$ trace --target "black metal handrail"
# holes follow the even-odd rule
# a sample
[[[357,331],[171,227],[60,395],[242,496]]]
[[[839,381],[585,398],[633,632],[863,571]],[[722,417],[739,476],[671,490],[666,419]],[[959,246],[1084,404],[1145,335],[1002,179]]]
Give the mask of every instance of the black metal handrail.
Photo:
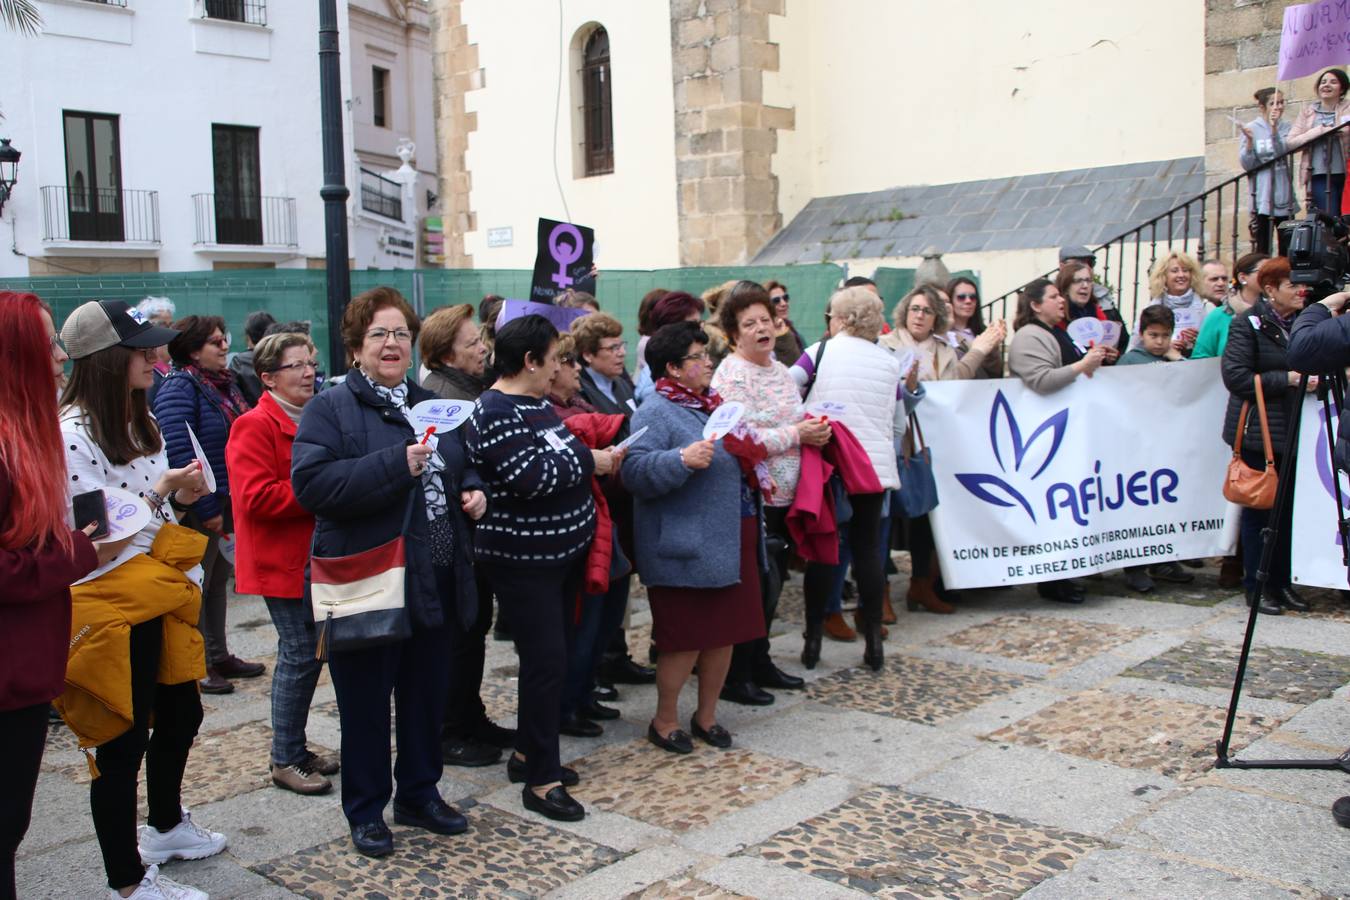
[[[287,247],[298,247],[298,236],[295,198],[274,196],[238,196],[202,193],[193,195],[195,230],[195,245],[245,245]]]
[[[403,218],[402,184],[364,168],[360,168],[360,184],[361,206],[363,210],[397,220],[401,222]]]
[[[267,25],[266,8],[266,0],[205,0],[205,14],[207,18],[219,19],[263,26]]]
[[[40,194],[43,213],[43,241],[84,241],[161,243],[158,198],[158,191],[109,188],[83,188],[64,185],[40,186]]]
[[[1226,258],[1231,262],[1256,246],[1252,237],[1240,238],[1240,222],[1244,203],[1251,193],[1251,181],[1259,173],[1285,162],[1297,167],[1295,156],[1324,141],[1339,140],[1339,133],[1350,126],[1347,120],[1312,142],[1303,144],[1207,189],[1202,193],[1106,241],[1093,251],[1102,267],[1093,276],[1113,294],[1124,315],[1128,300],[1129,322],[1139,303],[1140,274],[1144,273],[1144,286],[1147,291],[1148,274],[1156,264],[1161,236],[1165,228],[1167,253],[1179,236],[1184,249],[1193,238],[1197,241],[1192,255],[1199,261],[1209,258]],[[986,321],[1002,318],[1011,322],[1016,307],[1009,306],[1032,279],[982,305]],[[1130,255],[1127,245],[1133,245],[1130,293],[1126,295],[1127,265]],[[1314,207],[1310,186],[1302,208],[1305,213]],[[1225,219],[1225,192],[1232,194],[1231,213]],[[1037,277],[1054,280],[1059,271],[1057,267]],[[1145,243],[1148,247],[1148,263],[1141,268]],[[1214,238],[1209,240],[1209,227],[1212,223]],[[1276,244],[1272,236],[1270,243],[1273,255]],[[1290,173],[1297,180],[1297,168]],[[1111,280],[1114,262],[1115,284]]]

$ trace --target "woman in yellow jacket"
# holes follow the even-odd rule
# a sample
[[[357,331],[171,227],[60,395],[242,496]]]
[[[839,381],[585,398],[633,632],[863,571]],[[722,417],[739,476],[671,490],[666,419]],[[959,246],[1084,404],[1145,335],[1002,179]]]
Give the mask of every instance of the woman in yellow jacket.
[[[177,512],[208,493],[199,462],[170,470],[158,428],[147,407],[146,390],[153,382],[156,352],[175,332],[149,323],[119,300],[84,303],[66,321],[61,335],[75,364],[61,399],[61,428],[71,495],[111,487],[141,496],[153,512],[149,523],[94,570],[72,587],[72,629],[65,692],[55,703],[84,750],[92,748],[90,806],[112,897],[206,899],[201,891],[174,883],[158,874],[158,864],[173,858],[200,859],[224,850],[225,836],[198,828],[180,804],[182,775],[203,714],[196,681],[205,675],[204,648],[196,625],[201,603],[201,559],[207,540],[177,523]],[[147,755],[148,824],[135,831],[138,772]]]

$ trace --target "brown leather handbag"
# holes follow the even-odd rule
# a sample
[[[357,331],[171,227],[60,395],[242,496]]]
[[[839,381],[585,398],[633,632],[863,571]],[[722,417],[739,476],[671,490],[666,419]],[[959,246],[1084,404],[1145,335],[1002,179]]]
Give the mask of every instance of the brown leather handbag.
[[[1241,456],[1241,449],[1250,403],[1244,401],[1239,418],[1232,457],[1227,470],[1223,491],[1224,497],[1235,504],[1254,509],[1268,509],[1273,508],[1277,485],[1277,475],[1264,400],[1260,373],[1256,373],[1254,379],[1256,398],[1264,450],[1265,466],[1263,472],[1253,469],[1246,465]]]

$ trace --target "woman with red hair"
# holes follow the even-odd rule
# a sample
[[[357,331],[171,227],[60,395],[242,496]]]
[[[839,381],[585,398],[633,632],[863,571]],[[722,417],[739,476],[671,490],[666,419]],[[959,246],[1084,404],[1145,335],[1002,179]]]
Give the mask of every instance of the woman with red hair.
[[[0,897],[15,898],[14,863],[16,849],[26,833],[47,730],[49,702],[63,691],[71,617],[70,584],[93,570],[101,560],[88,535],[95,529],[91,524],[82,532],[69,529],[66,512],[66,475],[55,398],[67,356],[56,334],[50,308],[35,295],[0,292],[0,370],[8,386],[0,395],[0,418],[7,426],[0,430],[0,582],[6,586],[0,594],[0,735],[0,769],[8,774],[0,783]]]

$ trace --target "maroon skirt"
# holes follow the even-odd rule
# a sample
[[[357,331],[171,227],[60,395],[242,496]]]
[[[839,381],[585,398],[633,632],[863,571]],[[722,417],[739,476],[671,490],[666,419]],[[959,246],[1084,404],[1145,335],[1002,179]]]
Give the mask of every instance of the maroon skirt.
[[[740,551],[740,583],[717,588],[649,587],[648,595],[653,621],[653,641],[658,652],[696,651],[733,645],[765,636],[766,632],[761,595],[761,584],[758,558],[759,520],[755,515],[741,518]]]

